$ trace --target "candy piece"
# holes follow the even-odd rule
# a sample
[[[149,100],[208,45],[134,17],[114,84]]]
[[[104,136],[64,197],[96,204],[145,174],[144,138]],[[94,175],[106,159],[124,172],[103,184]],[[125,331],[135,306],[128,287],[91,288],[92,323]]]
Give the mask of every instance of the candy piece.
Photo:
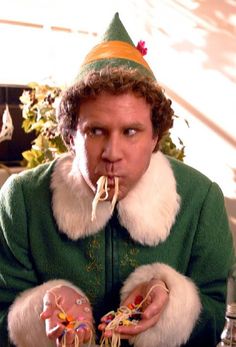
[[[59,312],[61,313],[58,313],[58,318],[62,320],[66,320],[67,317],[66,314],[62,313],[64,312]]]
[[[73,316],[69,315],[67,315],[66,318],[68,322],[76,321],[75,320],[75,318]]]
[[[134,303],[136,304],[134,305],[138,305],[143,301],[143,297],[140,295],[138,295],[135,299]]]
[[[132,323],[128,320],[123,320],[123,324],[124,326],[128,326]]]
[[[106,316],[105,317],[105,323],[108,324],[109,323],[114,319],[115,315],[112,313],[111,313]]]
[[[139,323],[139,320],[133,319],[132,321],[132,325],[133,324],[135,325]]]
[[[129,303],[127,307],[132,310],[135,308],[135,305],[130,303],[130,305]]]
[[[140,314],[136,314],[138,313],[134,314],[131,316],[131,320],[133,321],[134,320],[140,320],[141,319]]]

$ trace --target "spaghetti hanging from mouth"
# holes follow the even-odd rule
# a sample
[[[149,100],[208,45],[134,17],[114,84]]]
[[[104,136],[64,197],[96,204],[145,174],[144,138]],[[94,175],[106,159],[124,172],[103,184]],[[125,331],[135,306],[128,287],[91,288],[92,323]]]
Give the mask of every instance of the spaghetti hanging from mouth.
[[[103,201],[107,200],[109,194],[108,191],[108,177],[106,176],[102,176],[98,179],[97,184],[97,190],[94,198],[92,204],[92,211],[91,220],[92,222],[95,218],[96,220],[96,209],[99,201]],[[113,211],[118,197],[119,189],[119,179],[118,177],[114,177],[115,183],[115,188],[113,197],[111,203],[111,214]]]

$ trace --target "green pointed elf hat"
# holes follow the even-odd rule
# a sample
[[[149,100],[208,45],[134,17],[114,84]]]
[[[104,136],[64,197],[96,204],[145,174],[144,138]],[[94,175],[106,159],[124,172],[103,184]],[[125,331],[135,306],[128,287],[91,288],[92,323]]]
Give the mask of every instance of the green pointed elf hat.
[[[83,62],[76,80],[80,80],[91,71],[94,70],[98,71],[107,66],[113,66],[117,67],[122,66],[124,67],[138,70],[141,73],[150,77],[155,80],[155,77],[151,69],[148,64],[143,57],[143,53],[146,49],[140,45],[136,47],[135,46],[121,21],[117,12],[113,19],[103,37],[102,41],[97,45],[88,53]]]

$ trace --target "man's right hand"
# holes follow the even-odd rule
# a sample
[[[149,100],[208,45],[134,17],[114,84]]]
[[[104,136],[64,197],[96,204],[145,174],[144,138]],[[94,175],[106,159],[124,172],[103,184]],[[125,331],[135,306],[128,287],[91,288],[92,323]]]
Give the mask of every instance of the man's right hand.
[[[79,344],[85,343],[89,341],[93,332],[93,319],[91,306],[86,298],[82,296],[72,288],[63,285],[61,286],[57,286],[47,291],[43,299],[43,310],[40,315],[41,319],[45,320],[45,324],[46,334],[49,339],[56,340],[56,346],[61,347],[63,342],[67,347],[74,346],[75,339],[79,340]],[[73,327],[75,321],[75,329]]]

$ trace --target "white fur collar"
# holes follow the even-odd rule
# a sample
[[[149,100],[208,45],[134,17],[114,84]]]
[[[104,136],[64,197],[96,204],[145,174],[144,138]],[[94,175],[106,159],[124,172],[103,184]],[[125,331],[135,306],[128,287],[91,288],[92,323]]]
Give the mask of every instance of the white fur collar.
[[[136,186],[117,205],[120,223],[129,231],[131,237],[136,241],[142,244],[151,246],[156,245],[166,239],[174,222],[180,206],[180,199],[176,189],[176,182],[171,168],[169,162],[161,152],[153,153],[149,167]],[[77,168],[73,163],[73,158],[70,154],[66,154],[57,160],[52,176],[51,187],[53,192],[52,203],[54,216],[61,231],[68,235],[68,237],[75,240],[79,238],[94,234],[105,226],[111,216],[110,202],[99,202],[96,212],[96,219],[91,223],[92,201],[95,195],[85,182]]]

